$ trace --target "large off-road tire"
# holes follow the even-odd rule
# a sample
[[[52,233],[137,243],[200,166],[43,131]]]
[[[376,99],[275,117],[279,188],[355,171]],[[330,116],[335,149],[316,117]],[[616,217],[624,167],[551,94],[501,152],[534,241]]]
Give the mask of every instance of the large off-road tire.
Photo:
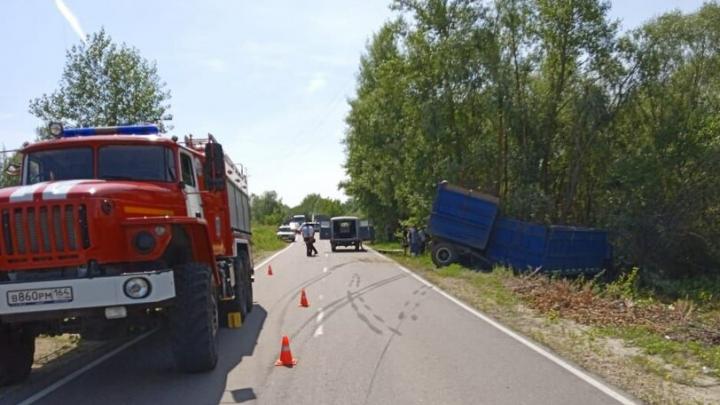
[[[28,378],[31,371],[35,349],[35,334],[30,328],[22,326],[0,325],[0,386],[4,386],[18,383]]]
[[[196,263],[189,263],[174,267],[174,274],[176,294],[174,307],[171,312],[171,336],[173,353],[177,367],[183,372],[202,372],[214,369],[218,359],[218,341],[217,336],[219,324],[219,315],[217,297],[210,268],[206,264]]]
[[[220,324],[224,327],[228,327],[228,314],[234,312],[239,312],[243,323],[247,316],[252,309],[253,303],[252,276],[252,270],[249,258],[246,252],[241,251],[233,261],[234,275],[236,282],[234,288],[233,286],[235,298],[231,301],[222,302],[220,308]]]
[[[337,248],[335,244],[331,244],[331,250],[332,252],[336,252]]]
[[[432,253],[431,255],[433,263],[438,267],[444,267],[449,265],[453,263],[457,260],[457,253],[454,247],[450,243],[442,243],[433,244]]]
[[[229,301],[221,301],[219,308],[219,322],[222,327],[228,327],[229,325],[228,315],[231,313],[240,313],[241,321],[244,322],[247,316],[246,301],[245,295],[247,290],[245,286],[244,275],[245,271],[242,259],[238,256],[233,259],[233,268],[235,283],[233,290],[234,298]]]
[[[245,299],[246,311],[248,314],[252,311],[254,303],[253,284],[252,280],[254,271],[251,264],[249,256],[246,252],[241,252],[241,257],[245,271],[243,280],[245,281]]]

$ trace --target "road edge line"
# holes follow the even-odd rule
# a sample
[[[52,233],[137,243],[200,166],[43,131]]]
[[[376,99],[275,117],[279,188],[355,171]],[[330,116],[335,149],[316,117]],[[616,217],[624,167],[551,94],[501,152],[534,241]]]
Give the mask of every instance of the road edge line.
[[[121,352],[148,337],[160,329],[156,328],[138,336],[98,358],[81,368],[53,383],[19,403],[18,405],[30,405],[42,399],[51,393],[60,388],[64,385],[72,381],[81,375],[103,363]]]
[[[259,268],[267,264],[278,256],[291,248],[295,242],[291,243],[290,242],[287,246],[279,251],[278,251],[269,257],[265,259],[258,264],[253,266],[255,267],[253,268]]]
[[[625,405],[636,405],[638,402],[629,398],[593,376],[573,365],[523,336],[519,334],[479,311],[446,292],[434,284],[412,271],[406,268],[393,259],[382,254],[371,248],[367,247],[366,248],[379,256],[389,260],[394,263],[401,270],[409,274],[422,283],[430,287],[443,296],[459,306],[537,353],[556,364],[600,391],[612,398]]]

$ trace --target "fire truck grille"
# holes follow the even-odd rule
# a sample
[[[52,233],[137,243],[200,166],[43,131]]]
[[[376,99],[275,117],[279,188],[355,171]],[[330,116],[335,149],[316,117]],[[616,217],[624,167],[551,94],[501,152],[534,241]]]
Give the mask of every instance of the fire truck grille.
[[[2,225],[2,246],[4,250],[3,254],[9,256],[16,256],[30,254],[46,254],[75,252],[81,248],[86,249],[90,247],[90,238],[87,217],[87,210],[85,205],[53,205],[54,206],[30,207],[7,209],[3,209],[0,218]]]

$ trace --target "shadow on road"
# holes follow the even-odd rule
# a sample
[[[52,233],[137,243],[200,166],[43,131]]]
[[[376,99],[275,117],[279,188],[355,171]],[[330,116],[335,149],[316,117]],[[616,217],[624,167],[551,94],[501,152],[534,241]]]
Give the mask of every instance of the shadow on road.
[[[329,253],[334,254],[355,253],[364,253],[368,251],[365,249],[361,249],[358,251],[357,251],[353,248],[341,249],[343,248],[339,248],[334,251]]]
[[[217,368],[209,373],[185,374],[176,370],[171,354],[169,338],[167,332],[163,330],[131,347],[51,394],[39,402],[40,404],[71,403],[78,405],[83,404],[113,403],[124,404],[217,404],[223,400],[228,375],[244,358],[253,355],[261,331],[267,318],[267,311],[257,303],[240,329],[221,329],[219,333],[219,358]],[[251,387],[228,392],[235,402],[251,401],[257,396]]]

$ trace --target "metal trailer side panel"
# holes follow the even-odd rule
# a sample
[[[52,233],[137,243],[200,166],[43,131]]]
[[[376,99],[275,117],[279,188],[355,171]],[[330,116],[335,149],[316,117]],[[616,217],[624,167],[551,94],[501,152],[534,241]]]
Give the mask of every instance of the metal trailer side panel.
[[[505,265],[520,271],[540,268],[544,271],[557,271],[567,274],[591,274],[600,271],[605,264],[610,254],[609,250],[608,235],[606,231],[588,228],[560,226],[547,226],[506,218],[500,218],[496,222],[487,251],[487,257],[496,264]]]
[[[477,192],[450,185],[443,181],[438,187],[429,222],[429,232],[434,238],[446,240],[478,250],[484,250],[487,246],[488,241],[499,210],[498,206],[499,202],[497,198]]]

